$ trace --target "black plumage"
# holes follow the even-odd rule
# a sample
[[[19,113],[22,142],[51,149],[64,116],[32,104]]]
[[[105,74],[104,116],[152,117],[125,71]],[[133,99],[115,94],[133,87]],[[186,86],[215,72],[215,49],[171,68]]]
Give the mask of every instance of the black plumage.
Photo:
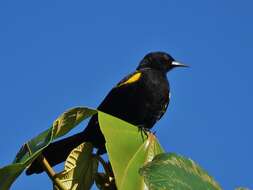
[[[122,119],[142,128],[147,129],[151,129],[154,125],[164,114],[168,106],[170,99],[170,91],[169,84],[166,73],[175,67],[184,67],[186,66],[177,62],[168,54],[163,52],[154,52],[146,55],[142,60],[136,70],[136,71],[122,79],[108,94],[97,109]],[[84,131],[75,135],[53,143],[43,150],[43,154],[52,166],[62,162],[66,159],[71,150],[83,142],[90,142],[98,149],[98,153],[102,154],[106,152],[105,145],[105,140],[99,126],[97,115],[93,115]],[[28,175],[42,172],[43,170],[39,163],[35,160],[26,172]]]

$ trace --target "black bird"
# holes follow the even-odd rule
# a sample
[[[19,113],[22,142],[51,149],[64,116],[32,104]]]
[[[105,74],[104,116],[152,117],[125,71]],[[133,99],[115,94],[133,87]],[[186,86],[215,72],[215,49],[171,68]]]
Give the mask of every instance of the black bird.
[[[151,52],[142,59],[135,71],[124,78],[112,89],[102,102],[97,109],[122,119],[143,129],[151,129],[156,122],[163,116],[168,106],[170,99],[170,91],[169,84],[166,73],[176,67],[187,67],[185,65],[175,61],[169,54],[162,52]],[[75,147],[84,142],[90,142],[98,149],[98,153],[102,154],[106,152],[105,145],[105,140],[99,126],[97,115],[93,115],[84,131],[72,136],[53,143],[43,150],[43,154],[49,162],[51,166],[53,166],[66,160],[68,155]],[[30,175],[34,173],[39,173],[43,172],[43,169],[36,159],[27,170],[25,174]]]

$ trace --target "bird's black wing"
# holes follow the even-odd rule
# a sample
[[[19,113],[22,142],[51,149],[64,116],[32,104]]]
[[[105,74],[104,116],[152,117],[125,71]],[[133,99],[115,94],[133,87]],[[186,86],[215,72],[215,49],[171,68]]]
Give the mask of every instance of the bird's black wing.
[[[129,122],[136,125],[136,120],[141,118],[136,117],[136,111],[140,112],[135,108],[138,101],[138,92],[140,87],[139,84],[142,77],[142,73],[137,71],[122,79],[107,95],[97,109],[106,113],[114,116]],[[97,153],[102,154],[106,151],[104,146],[105,140],[99,126],[97,113],[90,120],[87,126],[84,131],[85,134],[88,134],[88,139],[99,151]]]
[[[142,73],[138,71],[135,72],[130,74],[125,77],[114,87],[112,89],[107,95],[98,108],[99,110],[103,111],[112,115],[116,110],[118,113],[118,107],[119,109],[120,105],[116,103],[124,104],[130,100],[129,98],[133,97],[136,94],[137,86],[142,76]],[[132,99],[131,99],[132,101],[134,100]],[[115,111],[112,110],[116,109],[115,110]]]
[[[132,121],[131,113],[135,112],[134,107],[140,100],[141,83],[142,77],[143,74],[139,71],[135,71],[135,72],[130,74],[121,80],[108,94],[99,106],[98,109],[104,112],[120,118],[130,122],[134,123],[134,121]]]

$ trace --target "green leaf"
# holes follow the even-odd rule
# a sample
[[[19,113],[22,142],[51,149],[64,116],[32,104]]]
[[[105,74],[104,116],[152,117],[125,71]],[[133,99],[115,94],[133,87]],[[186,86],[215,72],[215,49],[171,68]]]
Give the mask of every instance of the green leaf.
[[[65,163],[64,171],[56,175],[56,176],[66,188],[66,189],[77,190],[89,190],[93,184],[94,182],[94,177],[97,171],[98,167],[98,163],[97,159],[95,159],[92,153],[93,149],[93,148],[92,144],[88,143],[83,143],[74,149],[72,151],[69,155]],[[54,188],[55,190],[59,190],[58,189],[55,185]]]
[[[106,147],[110,161],[112,166],[116,181],[117,188],[120,190],[139,189],[137,190],[145,189],[145,185],[142,177],[138,174],[139,168],[143,166],[146,163],[152,160],[154,156],[160,153],[164,152],[162,148],[158,142],[153,134],[148,133],[148,138],[144,133],[143,136],[137,127],[117,118],[111,116],[102,112],[98,112],[98,117],[101,130],[105,137],[106,141]]]
[[[164,153],[156,156],[153,161],[147,164],[140,169],[140,173],[144,178],[145,182],[150,190],[162,190],[166,189],[181,190],[195,190],[199,189],[208,190],[221,190],[221,187],[215,182],[213,178],[208,175],[205,171],[192,160],[173,153]]]
[[[48,129],[29,141],[23,145],[16,156],[16,157],[12,164],[2,168],[0,168],[0,190],[5,190],[9,189],[11,185],[15,180],[30,163],[39,155],[42,150],[46,147],[54,140],[64,135],[80,123],[80,122],[98,112],[95,110],[83,107],[76,107],[64,113],[54,121],[53,126]]]

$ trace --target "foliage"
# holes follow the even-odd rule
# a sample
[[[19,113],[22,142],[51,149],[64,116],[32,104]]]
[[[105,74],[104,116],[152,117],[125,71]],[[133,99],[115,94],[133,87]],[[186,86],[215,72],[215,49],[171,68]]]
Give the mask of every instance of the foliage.
[[[165,153],[157,155],[152,162],[147,163],[145,166],[140,169],[140,173],[144,178],[145,183],[147,184],[150,190],[170,189],[177,190],[197,189],[214,190],[221,190],[220,186],[199,166],[195,162],[190,159],[188,159],[173,153]]]
[[[54,140],[66,134],[67,133],[85,119],[96,113],[96,111],[88,108],[82,107],[76,107],[65,112],[55,120],[51,127],[40,134],[36,137],[32,139],[27,142],[21,147],[14,160],[12,164],[4,167],[0,169],[0,190],[4,190],[9,189],[11,185],[15,180],[22,172],[34,159],[40,155],[41,151],[45,148]]]
[[[77,190],[84,190],[89,189],[95,181],[98,188],[104,190],[127,190],[131,189],[142,190],[146,189],[155,190],[178,190],[202,189],[213,190],[221,190],[221,187],[203,169],[192,160],[173,153],[165,153],[154,134],[144,131],[140,131],[139,128],[122,120],[97,110],[84,107],[77,107],[66,112],[56,119],[51,127],[23,145],[12,164],[6,167],[0,168],[0,190],[7,190],[15,180],[30,163],[40,155],[41,151],[49,145],[54,140],[66,134],[84,120],[94,114],[98,114],[98,118],[102,133],[104,134],[106,141],[106,147],[108,154],[109,162],[104,161],[101,157],[93,154],[93,148],[90,143],[85,142],[72,150],[65,163],[64,171],[61,172],[52,177],[54,185],[54,190],[66,189]],[[99,162],[103,167],[105,172],[98,172],[98,166]],[[61,185],[56,184],[56,179]]]
[[[99,111],[99,121],[101,128],[106,140],[106,148],[108,152],[109,159],[112,165],[113,172],[115,176],[116,182],[118,189],[144,189],[145,185],[142,177],[138,173],[139,168],[145,163],[151,161],[156,154],[163,152],[163,150],[153,134],[149,133],[148,137],[141,135],[138,128],[126,122]]]
[[[92,152],[93,148],[91,144],[89,143],[82,143],[82,144],[75,148],[69,155],[65,163],[64,171],[63,171],[56,175],[56,176],[62,183],[67,189],[76,190],[86,190],[90,189],[94,182],[94,177],[98,169],[98,160],[93,156]],[[59,190],[57,186],[53,186],[55,190]]]

